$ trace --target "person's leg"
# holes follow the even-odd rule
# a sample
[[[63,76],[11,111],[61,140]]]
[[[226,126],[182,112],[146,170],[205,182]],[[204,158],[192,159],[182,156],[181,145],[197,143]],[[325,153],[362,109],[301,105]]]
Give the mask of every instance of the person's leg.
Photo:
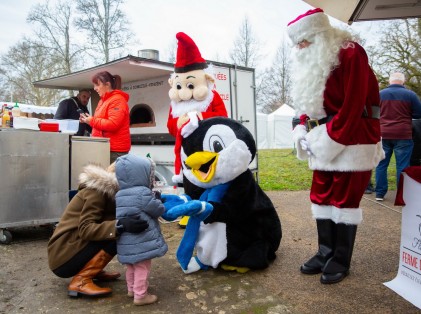
[[[113,291],[109,288],[102,288],[93,283],[93,279],[95,279],[97,275],[101,273],[105,267],[112,259],[116,253],[116,245],[115,241],[101,241],[97,242],[90,242],[82,251],[77,253],[72,259],[54,272],[62,274],[66,273],[66,275],[74,276],[68,287],[68,295],[76,297],[80,294],[92,296],[96,296],[108,294]]]
[[[134,264],[134,283],[133,287],[134,295],[134,305],[144,305],[153,303],[157,301],[158,297],[155,295],[148,294],[149,281],[148,283],[151,266],[151,260],[147,260]]]
[[[328,261],[323,269],[322,275],[320,279],[322,284],[330,284],[337,283],[343,280],[349,273],[351,261],[357,230],[357,225],[351,225],[340,223],[335,226],[336,227],[335,236],[336,238],[334,255]]]
[[[310,275],[321,273],[324,266],[328,259],[333,256],[334,246],[333,230],[334,224],[330,217],[321,217],[316,214],[316,221],[318,237],[318,250],[315,255],[305,262],[300,268],[301,273]],[[332,194],[333,178],[333,173],[324,171],[314,171],[310,195],[311,203],[316,204],[320,211],[328,210],[330,207],[330,195]]]
[[[385,155],[385,159],[381,160],[376,169],[375,175],[376,181],[375,191],[376,193],[376,198],[383,198],[386,194],[388,190],[387,169],[388,168],[393,151],[393,140],[382,140],[382,144]]]
[[[112,257],[116,255],[116,241],[92,241],[85,246],[82,250],[77,253],[67,262],[53,271],[54,274],[61,278],[67,278],[75,276],[99,251],[103,250]]]
[[[395,143],[394,151],[396,162],[396,187],[398,187],[401,172],[410,165],[410,161],[414,144],[412,139],[408,139],[406,140],[396,140],[396,145]]]
[[[335,242],[333,233],[335,224],[332,220],[328,219],[316,219],[318,238],[318,252],[311,258],[300,267],[301,273],[310,275],[315,274],[321,273],[326,263],[333,255]]]
[[[133,297],[134,296],[134,292],[133,290],[134,284],[135,268],[133,265],[129,264],[127,264],[126,267],[126,279],[127,289],[128,293],[127,293],[129,297]]]
[[[328,284],[337,283],[343,280],[349,273],[357,229],[357,225],[362,221],[362,211],[360,208],[360,204],[365,188],[371,177],[371,171],[366,171],[362,172],[334,173],[335,189],[332,196],[332,216],[336,223],[333,228],[334,240],[334,250],[333,255],[326,263],[323,269],[323,273],[320,279],[322,284]]]

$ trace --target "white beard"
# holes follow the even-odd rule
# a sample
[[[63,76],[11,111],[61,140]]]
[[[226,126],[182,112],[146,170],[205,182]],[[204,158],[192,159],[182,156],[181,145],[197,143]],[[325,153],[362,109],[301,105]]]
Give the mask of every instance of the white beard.
[[[295,110],[298,116],[306,113],[310,118],[319,119],[327,116],[323,105],[324,99],[324,92],[327,80],[333,69],[339,65],[339,49],[345,48],[344,43],[352,37],[348,32],[341,30],[333,30],[317,34],[312,38],[308,39],[311,45],[302,49],[297,49],[294,61],[294,65],[292,74],[293,84],[291,93]]]

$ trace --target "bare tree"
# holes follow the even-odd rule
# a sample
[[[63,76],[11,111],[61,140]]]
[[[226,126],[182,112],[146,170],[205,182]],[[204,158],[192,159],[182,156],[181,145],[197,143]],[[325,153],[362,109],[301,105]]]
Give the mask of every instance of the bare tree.
[[[404,73],[407,80],[405,85],[419,95],[421,95],[421,19],[406,19],[404,20],[396,20],[387,22],[383,22],[376,46],[369,47],[367,50],[371,60],[372,66],[376,73],[382,89],[388,85],[388,78],[391,72],[400,71]]]
[[[113,51],[113,56],[120,56],[127,47],[134,43],[135,34],[128,29],[129,22],[124,13],[121,11],[120,6],[125,0],[76,0],[77,5],[77,9],[80,14],[79,18],[75,23],[79,29],[86,31],[91,41],[91,49],[102,54],[105,62],[109,62]]]
[[[257,67],[259,58],[261,57],[259,53],[260,49],[260,44],[258,40],[252,31],[252,27],[248,17],[245,17],[240,28],[238,36],[234,42],[234,46],[229,54],[231,62],[237,65],[248,67]]]
[[[176,62],[177,46],[177,40],[175,37],[170,43],[167,48],[166,51],[167,59],[166,61],[171,63],[175,63]]]
[[[85,49],[78,46],[73,39],[72,32],[72,2],[57,2],[55,6],[50,6],[48,0],[43,4],[38,4],[32,7],[27,18],[28,22],[39,26],[35,31],[37,40],[35,44],[43,48],[48,55],[54,55],[56,59],[58,57],[57,64],[60,68],[60,74],[66,74],[70,73],[79,66],[79,61],[85,59],[80,56]]]
[[[49,54],[46,48],[36,45],[27,38],[24,38],[9,49],[8,52],[1,57],[0,66],[0,72],[7,83],[1,87],[13,94],[13,101],[15,101],[43,106],[52,106],[60,96],[60,91],[49,89],[45,89],[35,88],[31,82],[58,75],[60,70],[58,61],[59,57]]]
[[[264,71],[260,79],[259,90],[257,94],[257,102],[263,113],[271,113],[285,103],[292,105],[290,93],[291,87],[290,50],[290,49],[284,40],[278,48],[272,66]]]

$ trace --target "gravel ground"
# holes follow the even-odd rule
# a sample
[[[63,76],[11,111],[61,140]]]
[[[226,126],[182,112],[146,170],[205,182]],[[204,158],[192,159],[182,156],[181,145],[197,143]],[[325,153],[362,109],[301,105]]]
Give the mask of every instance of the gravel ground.
[[[238,313],[248,314],[302,313],[420,313],[419,309],[382,284],[396,277],[398,267],[402,208],[393,206],[394,196],[393,192],[381,203],[374,201],[374,195],[365,196],[361,204],[365,219],[358,229],[350,275],[341,283],[333,285],[322,285],[319,280],[320,275],[302,275],[299,271],[299,265],[313,255],[317,249],[317,237],[315,224],[311,217],[308,191],[294,192],[268,192],[281,218],[283,235],[277,258],[268,269],[241,274],[216,270],[202,271],[186,276],[180,269],[175,258],[175,252],[184,231],[175,223],[163,224],[162,228],[170,250],[164,257],[153,261],[150,283],[150,291],[159,297],[159,303],[137,308],[126,295],[125,281],[120,279],[107,285],[113,288],[112,296],[104,298],[83,297],[74,299],[67,296],[67,286],[69,279],[56,278],[47,267],[46,245],[51,232],[50,226],[11,229],[14,241],[9,245],[0,245],[1,266],[0,271],[0,313],[160,313],[215,313],[219,314]],[[107,268],[124,272],[124,267],[114,258]]]

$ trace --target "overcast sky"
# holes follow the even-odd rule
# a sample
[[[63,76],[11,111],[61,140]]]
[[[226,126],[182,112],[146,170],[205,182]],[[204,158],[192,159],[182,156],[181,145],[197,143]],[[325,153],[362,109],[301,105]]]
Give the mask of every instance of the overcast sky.
[[[300,0],[215,0],[211,1],[195,0],[176,1],[172,0],[126,0],[122,8],[131,23],[131,28],[135,33],[140,44],[129,53],[137,56],[137,51],[143,49],[155,49],[160,51],[161,59],[165,57],[171,44],[175,39],[175,34],[181,31],[193,38],[205,59],[212,60],[227,61],[233,42],[238,35],[240,27],[245,17],[249,18],[253,32],[262,45],[262,52],[265,56],[266,61],[272,59],[285,34],[287,23],[313,7]],[[2,15],[0,22],[0,53],[4,53],[25,34],[31,35],[31,26],[26,21],[30,9],[34,4],[46,2],[39,0],[0,0],[0,11]],[[358,31],[361,27],[360,23],[355,23],[351,26]],[[340,23],[334,19],[332,23]],[[50,0],[51,4],[57,0]]]

